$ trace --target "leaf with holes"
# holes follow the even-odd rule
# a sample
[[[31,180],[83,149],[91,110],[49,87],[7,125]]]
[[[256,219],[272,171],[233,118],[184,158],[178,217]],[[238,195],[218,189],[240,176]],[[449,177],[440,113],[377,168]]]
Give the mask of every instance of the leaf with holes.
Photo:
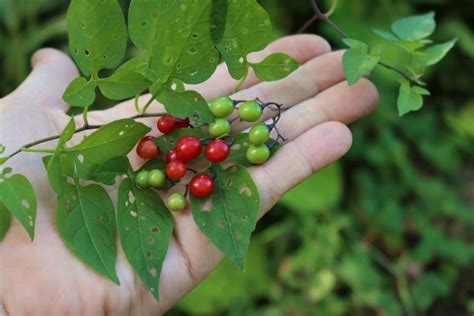
[[[65,193],[58,196],[56,220],[56,225],[61,236],[68,248],[81,260],[86,264],[102,275],[108,278],[117,284],[120,284],[115,270],[116,254],[116,227],[114,206],[107,192],[101,187],[97,185],[82,186],[78,184],[72,185],[68,183],[64,183],[65,189]]]
[[[256,75],[260,80],[265,81],[273,81],[280,80],[287,77],[296,70],[299,66],[299,62],[286,54],[280,53],[276,53],[271,55],[266,58],[261,62],[257,64],[250,63],[254,70]]]
[[[11,215],[7,208],[0,201],[0,241],[2,241],[7,233],[10,227],[11,221]]]
[[[122,10],[117,0],[72,0],[67,13],[67,23],[69,38],[69,43],[73,58],[84,75],[88,76],[92,75],[93,80],[95,81],[100,70],[105,69],[111,69],[117,67],[125,55],[127,44],[127,33],[125,21]]]
[[[224,170],[221,166],[215,164],[214,169],[215,175],[215,188],[213,193],[208,199],[200,199],[191,197],[191,204],[193,216],[196,223],[203,233],[229,258],[241,269],[245,270],[245,260],[250,241],[251,235],[255,228],[258,217],[260,204],[260,200],[258,191],[247,169],[241,166],[234,166]]]
[[[85,108],[93,104],[96,98],[96,94],[95,91],[96,87],[93,81],[89,81],[82,77],[78,77],[70,83],[63,95],[63,99],[70,105],[76,107],[81,107]]]
[[[449,52],[454,46],[456,44],[457,40],[458,39],[455,39],[448,42],[442,44],[438,44],[430,47],[423,51],[421,57],[421,61],[424,66],[431,66],[436,64],[440,62]]]
[[[208,102],[199,94],[193,91],[178,92],[168,88],[163,88],[157,98],[165,107],[167,112],[175,117],[186,118],[191,118],[195,125],[201,125],[213,122],[215,118],[209,108]]]
[[[344,72],[350,86],[359,81],[362,78],[369,75],[377,65],[380,59],[380,56],[374,56],[370,55],[365,52],[360,48],[352,48],[347,50],[343,57]]]
[[[425,91],[420,90],[420,87],[411,87],[408,82],[401,83],[401,85],[397,102],[398,107],[399,115],[402,116],[410,112],[420,110],[423,106],[423,98],[421,92],[429,92],[424,89]]]
[[[6,175],[12,171],[10,168],[4,170],[2,175],[0,175],[0,201],[20,222],[28,233],[32,241],[34,238],[35,224],[37,203],[34,190],[29,180],[22,175],[17,174],[10,177]]]
[[[64,150],[63,152],[69,154],[74,160],[81,173],[81,178],[89,179],[97,168],[112,158],[120,156],[126,156],[135,146],[137,142],[151,130],[151,129],[143,124],[130,119],[123,119],[111,123],[101,128],[86,138],[78,145]]]
[[[395,21],[392,25],[392,30],[400,39],[408,41],[416,41],[424,39],[432,35],[436,28],[435,16],[434,12],[430,12],[426,14],[413,16],[405,18]]]
[[[166,153],[175,147],[180,138],[187,136],[195,136],[201,139],[207,137],[207,133],[203,129],[199,128],[184,128],[176,130],[172,133],[158,137],[156,138],[156,142],[162,152]]]
[[[115,185],[117,177],[125,175],[129,172],[131,168],[129,160],[126,156],[120,156],[111,159],[106,162],[99,167],[94,173],[94,179],[99,182],[103,184],[110,185]]]
[[[263,50],[271,41],[272,32],[270,19],[266,11],[258,4],[256,0],[242,0],[238,1],[230,1],[228,6],[227,15],[227,21],[224,34],[221,41],[217,42],[217,47],[224,58],[230,73],[234,79],[239,80],[247,76],[248,70],[250,65],[247,60],[247,55],[253,52]]]
[[[128,61],[115,71],[114,74],[107,78],[99,80],[98,84],[100,90],[104,96],[112,100],[123,100],[131,98],[142,93],[151,85],[151,81],[147,79],[145,75],[147,67],[146,61],[136,58]]]
[[[214,47],[214,43],[212,39],[212,30],[210,21],[212,6],[212,0],[186,0],[159,1],[133,0],[130,5],[129,18],[129,25],[130,37],[136,46],[147,50],[149,55],[149,65],[155,74],[155,81],[164,84],[174,78],[189,84],[195,84],[204,82],[214,73],[219,61],[218,51]]]
[[[133,184],[132,180],[128,178],[121,183],[118,194],[118,204],[117,219],[122,247],[129,262],[156,299],[159,300],[159,282],[162,266],[166,255],[173,230],[173,220],[168,209],[166,207],[158,194],[151,190],[145,190],[139,189]]]
[[[246,154],[250,144],[249,145],[248,133],[241,133],[239,134],[233,135],[233,143],[231,147],[230,153],[226,161],[226,162],[243,166],[248,167],[254,166],[248,161]],[[271,147],[271,156],[275,155],[282,146],[281,144],[272,139],[270,139],[266,144]]]

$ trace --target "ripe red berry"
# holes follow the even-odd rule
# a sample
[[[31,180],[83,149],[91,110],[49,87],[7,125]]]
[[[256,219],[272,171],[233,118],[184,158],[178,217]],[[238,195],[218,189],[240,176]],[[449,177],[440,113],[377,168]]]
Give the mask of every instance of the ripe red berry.
[[[196,175],[191,181],[189,186],[191,194],[195,197],[200,198],[205,198],[209,196],[213,193],[215,185],[214,180],[208,175]]]
[[[181,138],[178,142],[176,146],[176,153],[179,160],[186,162],[194,160],[198,158],[201,153],[202,149],[202,144],[200,140],[196,137],[192,136],[186,136]]]
[[[142,139],[142,141],[147,140],[155,141],[155,137],[150,135],[146,136]]]
[[[148,160],[156,157],[160,154],[159,149],[157,145],[154,141],[154,138],[150,138],[150,136],[147,136],[140,141],[136,149],[137,155],[143,159]]]
[[[230,147],[228,143],[223,140],[215,140],[210,143],[206,146],[205,154],[208,160],[215,163],[220,163],[226,160],[228,157],[230,153]]]
[[[166,174],[168,178],[172,180],[177,181],[181,179],[186,175],[187,169],[186,165],[181,161],[177,160],[175,160],[168,163],[166,169]]]
[[[172,149],[167,153],[166,158],[166,162],[168,163],[175,160],[179,160],[177,156],[176,151],[175,149]]]
[[[177,119],[173,116],[169,115],[165,115],[158,120],[157,124],[158,130],[164,134],[168,134],[171,133],[176,130],[177,126]]]
[[[176,128],[186,128],[190,126],[190,122],[191,122],[189,118],[185,118],[187,119],[177,119],[176,124]]]

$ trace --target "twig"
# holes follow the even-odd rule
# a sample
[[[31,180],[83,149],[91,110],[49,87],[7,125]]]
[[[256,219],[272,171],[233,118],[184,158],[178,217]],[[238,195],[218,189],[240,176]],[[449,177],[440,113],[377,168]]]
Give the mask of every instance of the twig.
[[[8,160],[23,152],[40,152],[37,150],[33,151],[29,149],[41,144],[52,141],[57,140],[61,137],[61,134],[56,135],[41,139],[30,143],[25,145],[21,148],[13,153],[9,157],[8,155]],[[106,125],[91,125],[87,124],[82,127],[75,130],[74,134],[82,133],[86,131],[99,129]],[[166,113],[146,113],[144,114],[136,115],[129,118],[134,120],[143,118],[156,117],[160,117],[166,115]]]

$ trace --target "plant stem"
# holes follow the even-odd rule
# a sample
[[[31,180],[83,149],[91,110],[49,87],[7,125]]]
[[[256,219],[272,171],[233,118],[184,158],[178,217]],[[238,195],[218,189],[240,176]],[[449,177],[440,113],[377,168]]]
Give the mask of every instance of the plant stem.
[[[157,97],[154,95],[152,95],[150,99],[145,105],[142,111],[141,110],[141,115],[147,114],[146,113],[148,109],[151,105],[155,99]]]
[[[349,37],[347,33],[340,28],[334,21],[330,19],[329,14],[324,14],[319,7],[316,0],[309,0],[312,8],[315,14],[299,31],[299,33],[302,33],[308,28],[315,22],[319,20],[323,21],[327,23],[344,39]],[[402,70],[394,66],[387,64],[383,62],[379,62],[378,65],[387,69],[395,72],[403,77],[411,83],[420,84],[419,82],[411,77]]]
[[[49,154],[53,154],[57,151],[54,149],[38,149],[24,148],[23,147],[22,152],[35,153],[42,153]]]
[[[12,158],[23,152],[42,153],[54,153],[56,150],[50,150],[46,149],[44,150],[40,149],[36,150],[32,149],[31,148],[44,143],[52,141],[57,140],[61,137],[61,134],[56,135],[45,138],[29,143],[25,145],[21,148],[10,155],[8,159]],[[139,114],[128,118],[134,120],[144,118],[156,117],[160,117],[166,115],[166,113],[147,113],[143,114]],[[99,129],[106,125],[91,125],[87,124],[82,127],[75,130],[74,134],[81,133],[86,131]]]

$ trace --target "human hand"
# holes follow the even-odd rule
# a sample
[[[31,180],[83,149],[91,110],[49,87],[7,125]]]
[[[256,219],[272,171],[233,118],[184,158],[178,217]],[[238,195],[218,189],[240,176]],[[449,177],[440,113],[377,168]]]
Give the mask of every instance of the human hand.
[[[174,215],[175,229],[163,267],[160,284],[161,302],[157,303],[129,266],[122,251],[118,251],[117,272],[121,283],[119,287],[92,271],[74,257],[64,245],[56,230],[54,222],[56,199],[49,187],[41,160],[38,156],[25,153],[9,162],[10,166],[30,179],[37,193],[38,209],[35,241],[31,243],[27,234],[16,220],[0,246],[0,314],[23,315],[55,315],[64,314],[99,315],[103,314],[122,315],[153,315],[162,314],[173,306],[214,269],[223,256],[200,231],[194,222],[190,210]],[[233,99],[247,99],[258,98],[284,104],[287,109],[279,122],[279,129],[289,141],[271,160],[262,166],[251,168],[251,174],[261,194],[261,217],[265,214],[284,193],[320,169],[340,158],[349,150],[352,140],[350,131],[345,125],[373,111],[378,102],[378,93],[369,81],[363,80],[350,88],[345,81],[341,65],[342,52],[331,52],[328,43],[320,37],[309,35],[299,35],[281,39],[257,56],[258,60],[272,52],[284,52],[297,58],[303,66],[289,77],[279,82],[259,83],[255,77],[249,78],[241,91],[234,95]],[[69,58],[56,51],[48,49],[35,54],[32,61],[34,70],[25,82],[13,93],[0,101],[0,142],[8,148],[7,154],[34,140],[59,133],[70,119],[65,113],[67,106],[62,100],[62,94],[68,83],[78,75],[77,69]],[[230,95],[236,84],[222,64],[212,78],[204,84],[192,87],[209,100],[225,95]],[[133,116],[136,110],[130,100],[104,112],[90,112],[89,117],[90,124],[102,124],[121,118]],[[134,157],[131,164],[137,166],[143,162]],[[155,103],[153,111],[162,111],[161,106]],[[143,120],[152,127],[153,120]],[[236,129],[246,129],[243,124]],[[78,118],[78,126],[84,123]],[[76,137],[73,142],[81,139]]]

